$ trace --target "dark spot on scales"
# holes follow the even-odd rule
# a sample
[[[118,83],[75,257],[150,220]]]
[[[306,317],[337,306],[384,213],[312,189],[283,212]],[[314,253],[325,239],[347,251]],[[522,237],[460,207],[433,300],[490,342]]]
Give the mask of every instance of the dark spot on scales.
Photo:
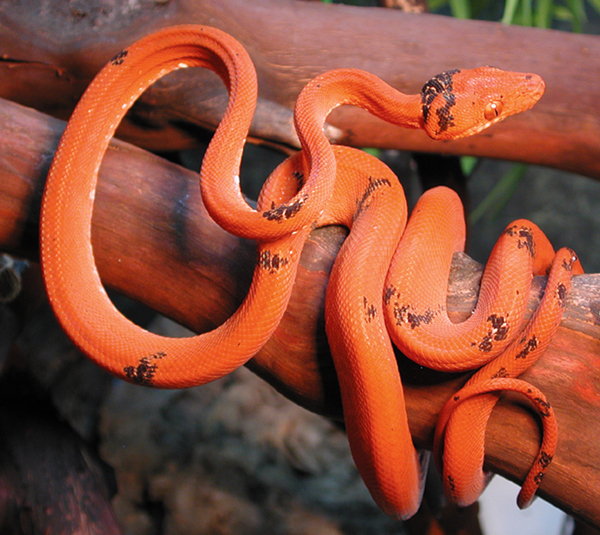
[[[489,335],[486,335],[479,344],[478,347],[481,351],[486,352],[488,352],[492,350],[493,346],[491,338]]]
[[[526,358],[531,351],[537,348],[538,344],[537,338],[534,334],[527,342],[525,346],[522,351],[518,353],[515,357],[515,360],[522,359]]]
[[[553,460],[553,456],[549,455],[549,454],[542,450],[540,453],[538,462],[542,468],[547,468]]]
[[[273,203],[270,209],[262,213],[263,217],[270,221],[274,221],[281,222],[290,219],[295,216],[306,202],[308,198],[308,194],[305,194],[290,204],[284,204],[277,206]]]
[[[410,325],[411,329],[415,329],[423,324],[430,324],[435,316],[435,312],[430,309],[425,310],[422,314],[415,313],[410,305],[401,306],[397,303],[394,304],[394,315],[397,325],[406,324]]]
[[[392,285],[385,289],[384,296],[384,304],[388,306],[390,302],[392,297],[396,294],[396,288]]]
[[[548,417],[550,416],[550,412],[551,404],[547,401],[541,398],[534,398],[534,401],[538,404],[539,408],[540,415],[543,417]]]
[[[118,66],[122,64],[128,54],[128,50],[122,50],[122,51],[116,54],[110,61],[110,63],[114,66]]]
[[[494,314],[488,317],[487,321],[491,322],[494,335],[494,340],[499,341],[505,339],[507,335],[509,327],[508,323],[506,321],[504,316],[498,316]]]
[[[558,303],[561,308],[564,308],[566,304],[567,291],[566,287],[563,283],[559,283],[556,290]]]
[[[303,172],[298,170],[294,171],[293,171],[291,175],[293,179],[295,179],[297,183],[297,194],[303,186],[305,182],[305,177]]]
[[[520,226],[513,225],[512,227],[508,227],[505,231],[505,233],[511,236],[517,236],[517,246],[519,249],[524,248],[529,252],[532,257],[535,255],[535,247],[533,237],[533,233],[529,227]]]
[[[365,317],[365,322],[370,323],[377,315],[377,310],[373,304],[369,304],[367,297],[363,297],[363,305]]]
[[[265,270],[272,274],[278,271],[282,267],[289,263],[289,259],[280,255],[279,253],[273,254],[271,251],[268,250],[260,252],[257,263],[260,268]]]
[[[438,74],[426,83],[424,85],[421,92],[421,96],[423,120],[426,124],[429,118],[432,104],[438,95],[442,95],[444,99],[444,105],[436,109],[436,113],[438,122],[438,134],[444,132],[454,125],[454,117],[451,112],[451,108],[456,104],[456,98],[453,89],[453,76],[461,71],[458,69],[454,69]]]
[[[139,361],[137,366],[129,366],[124,368],[123,370],[127,378],[133,383],[144,386],[153,386],[153,380],[157,370],[158,366],[155,361],[160,360],[166,356],[166,353],[161,351],[148,356],[142,357]]]
[[[456,485],[454,479],[450,476],[448,474],[447,479],[452,495],[453,493],[453,496],[456,490]]]
[[[383,178],[379,178],[375,179],[369,176],[369,183],[362,196],[357,202],[357,216],[365,207],[366,202],[373,192],[383,186],[391,187],[391,183],[389,179]]]
[[[491,314],[486,320],[491,323],[491,328],[479,344],[478,347],[481,351],[488,352],[492,350],[494,341],[500,341],[505,339],[509,330],[509,325],[506,321],[504,316],[499,316],[495,314]]]
[[[570,272],[572,271],[573,265],[577,260],[578,258],[575,252],[571,249],[569,249],[569,250],[571,254],[571,258],[568,260],[563,260],[562,266],[566,271]]]
[[[504,378],[509,377],[509,375],[507,370],[504,366],[499,369],[490,377],[490,379],[499,378]]]

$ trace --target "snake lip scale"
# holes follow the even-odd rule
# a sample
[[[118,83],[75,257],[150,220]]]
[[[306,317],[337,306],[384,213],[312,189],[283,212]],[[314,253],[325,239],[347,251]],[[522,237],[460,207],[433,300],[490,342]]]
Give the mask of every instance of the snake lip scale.
[[[406,197],[396,176],[380,160],[353,148],[331,145],[322,130],[332,109],[349,103],[396,125],[422,130],[434,139],[449,140],[472,135],[514,114],[529,110],[544,94],[544,81],[535,74],[509,72],[489,67],[447,70],[426,82],[420,95],[404,95],[370,73],[354,69],[338,69],[324,73],[309,82],[298,97],[293,116],[302,150],[282,163],[265,181],[255,209],[246,204],[239,187],[239,165],[258,96],[256,75],[249,55],[237,41],[220,30],[204,26],[184,25],[166,28],[141,39],[113,57],[92,81],[70,118],[51,165],[44,194],[40,222],[42,268],[48,296],[57,318],[74,343],[93,361],[117,377],[137,384],[160,388],[182,388],[206,383],[228,374],[251,359],[269,339],[287,308],[303,244],[313,228],[339,223],[351,229],[331,272],[325,304],[326,330],[339,381],[349,442],[357,466],[373,498],[385,513],[402,519],[412,516],[419,507],[428,454],[414,450],[407,419],[402,386],[392,344],[421,365],[444,371],[462,371],[481,368],[442,410],[436,430],[434,456],[442,473],[447,496],[463,506],[476,500],[489,476],[483,472],[485,425],[500,391],[513,390],[530,399],[541,416],[544,432],[540,451],[519,495],[518,504],[525,507],[538,488],[556,450],[557,432],[554,413],[543,393],[517,377],[542,355],[560,322],[572,275],[582,271],[576,256],[570,249],[555,251],[539,228],[523,219],[509,225],[496,244],[484,272],[478,304],[467,322],[452,324],[446,313],[447,282],[453,253],[464,250],[465,224],[462,204],[455,193],[441,186],[423,194],[407,223]],[[237,311],[217,329],[191,338],[171,339],[147,332],[124,318],[109,300],[96,269],[91,242],[91,222],[98,171],[109,141],[126,112],[146,88],[172,70],[195,67],[212,69],[230,91],[228,107],[208,147],[199,173],[202,198],[212,218],[227,231],[258,242],[256,265],[249,293]],[[521,326],[533,274],[549,274],[544,296],[531,321]]]

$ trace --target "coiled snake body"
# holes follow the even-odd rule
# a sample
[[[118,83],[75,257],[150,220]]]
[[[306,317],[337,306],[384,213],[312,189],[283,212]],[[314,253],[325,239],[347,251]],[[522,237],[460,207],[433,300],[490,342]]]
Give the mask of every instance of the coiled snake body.
[[[453,372],[484,366],[445,407],[437,430],[436,453],[444,462],[444,479],[449,495],[462,504],[475,500],[487,477],[482,472],[485,416],[475,435],[470,434],[466,406],[488,415],[496,399],[492,391],[514,389],[537,401],[545,429],[543,446],[521,493],[522,505],[532,497],[557,443],[554,417],[543,395],[515,377],[542,353],[558,325],[572,273],[580,269],[573,251],[561,250],[556,256],[544,235],[531,223],[519,220],[508,227],[497,245],[484,274],[479,303],[469,321],[452,325],[445,312],[448,274],[453,253],[464,248],[464,217],[458,196],[443,187],[428,191],[418,203],[405,231],[406,201],[398,180],[386,166],[366,153],[346,147],[331,147],[322,130],[330,110],[345,103],[359,106],[387,121],[410,128],[420,128],[439,140],[471,135],[508,116],[528,109],[541,97],[545,86],[537,75],[505,72],[488,67],[443,72],[425,84],[421,95],[404,95],[367,72],[347,69],[327,72],[311,81],[298,98],[294,118],[303,150],[278,167],[264,185],[255,211],[245,202],[239,188],[239,164],[256,101],[256,76],[249,56],[233,38],[214,28],[188,25],[168,28],[144,38],[114,57],[92,82],[69,121],[48,175],[41,216],[41,258],[48,294],[56,314],[67,333],[92,360],[116,376],[143,385],[167,388],[195,386],[225,375],[248,361],[269,339],[287,307],[303,243],[313,227],[339,223],[351,229],[332,271],[326,299],[326,329],[340,384],[348,435],[355,461],[373,497],[386,513],[405,519],[419,507],[422,488],[423,457],[413,448],[404,407],[402,388],[390,337],[406,355],[425,366]],[[98,170],[106,147],[123,115],[146,88],[169,71],[200,66],[217,72],[231,95],[227,109],[206,153],[200,174],[203,200],[213,219],[232,234],[258,241],[257,263],[248,296],[234,315],[216,330],[192,338],[170,339],[150,333],[125,320],[108,299],[95,267],[91,241],[91,220]],[[524,332],[521,327],[532,275],[552,268],[542,304]]]

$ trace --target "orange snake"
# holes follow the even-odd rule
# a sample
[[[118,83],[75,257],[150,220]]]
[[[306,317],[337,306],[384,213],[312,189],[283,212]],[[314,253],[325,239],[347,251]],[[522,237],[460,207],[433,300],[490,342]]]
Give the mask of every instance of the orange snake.
[[[116,376],[138,384],[164,388],[186,387],[206,383],[233,371],[255,355],[273,333],[287,307],[303,243],[314,227],[339,223],[351,229],[334,266],[326,295],[326,330],[339,379],[349,440],[355,461],[374,499],[387,514],[405,519],[415,513],[421,500],[423,459],[412,446],[398,369],[389,335],[406,355],[423,365],[442,370],[465,370],[487,365],[445,406],[436,434],[436,453],[444,468],[444,481],[449,495],[463,505],[477,498],[487,478],[482,471],[485,416],[477,436],[469,436],[469,406],[488,416],[497,398],[491,391],[516,389],[534,401],[543,417],[545,432],[541,450],[520,496],[522,506],[533,496],[556,445],[556,425],[544,395],[515,377],[540,356],[558,325],[572,273],[580,269],[574,253],[566,248],[555,255],[545,236],[532,224],[521,220],[508,227],[496,247],[484,274],[478,306],[469,321],[452,325],[445,313],[448,274],[453,253],[464,247],[465,232],[462,206],[455,193],[441,187],[423,195],[404,231],[407,214],[405,197],[399,181],[385,165],[366,153],[346,147],[331,147],[323,133],[324,120],[333,108],[346,103],[359,106],[387,121],[404,127],[424,129],[432,138],[451,139],[471,135],[508,116],[528,109],[543,95],[544,83],[537,75],[505,72],[489,67],[444,72],[426,83],[421,95],[404,95],[367,72],[345,69],[328,72],[312,80],[299,96],[295,111],[296,126],[303,150],[280,165],[267,180],[254,210],[246,203],[239,189],[239,164],[257,98],[256,77],[250,58],[238,42],[223,32],[209,27],[186,25],[164,29],[139,41],[113,58],[92,82],[76,108],[64,132],[49,173],[41,213],[41,259],[48,295],[60,323],[73,340],[92,360]],[[172,339],[149,333],[125,319],[113,306],[103,288],[95,266],[91,242],[91,222],[97,176],[104,152],[122,117],[147,87],[174,69],[203,66],[219,74],[230,94],[228,107],[206,152],[201,171],[202,198],[213,219],[230,233],[258,241],[257,261],[249,294],[234,315],[216,330],[190,338]],[[552,270],[543,301],[531,323],[521,331],[532,273],[545,273],[551,264]]]

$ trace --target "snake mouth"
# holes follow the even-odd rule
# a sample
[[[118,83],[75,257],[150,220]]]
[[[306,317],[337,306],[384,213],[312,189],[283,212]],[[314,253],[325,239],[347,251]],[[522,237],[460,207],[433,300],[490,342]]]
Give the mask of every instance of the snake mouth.
[[[476,125],[460,134],[460,136],[455,136],[456,139],[469,137],[477,134],[481,132],[494,124],[499,122],[503,120],[506,116],[503,116],[496,118],[485,123],[480,124]]]

